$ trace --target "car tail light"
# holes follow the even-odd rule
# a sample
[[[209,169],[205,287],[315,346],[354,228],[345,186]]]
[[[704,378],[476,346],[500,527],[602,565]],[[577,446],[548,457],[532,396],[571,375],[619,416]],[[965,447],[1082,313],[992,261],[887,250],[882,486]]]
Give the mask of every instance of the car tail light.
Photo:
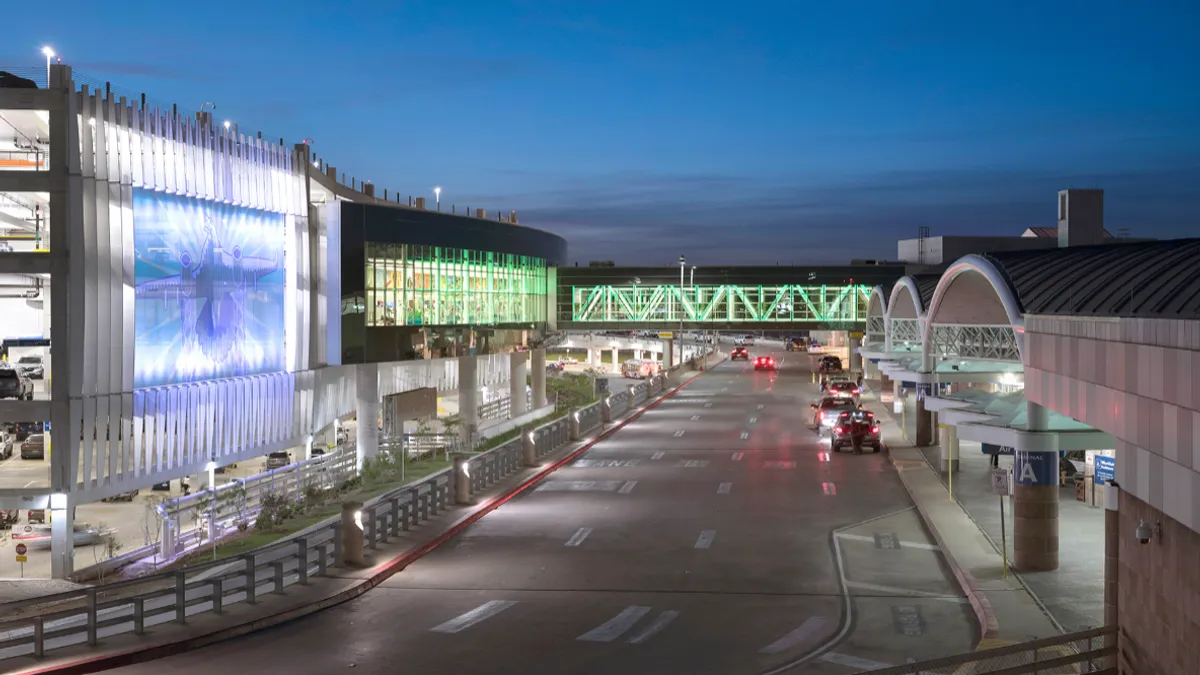
[[[835,428],[836,433],[840,434],[844,433],[844,428],[839,426]]]
[[[872,433],[879,433],[881,427],[875,426],[871,428]]]
[[[856,387],[852,389],[852,391],[854,394],[858,394],[860,393],[860,389],[857,387]]]

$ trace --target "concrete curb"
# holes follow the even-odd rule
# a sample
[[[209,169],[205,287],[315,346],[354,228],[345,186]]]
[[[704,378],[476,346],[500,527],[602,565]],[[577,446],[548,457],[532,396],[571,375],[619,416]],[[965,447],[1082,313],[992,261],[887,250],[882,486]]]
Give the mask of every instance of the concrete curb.
[[[905,472],[893,457],[892,461],[903,483],[927,528],[933,536],[939,547],[941,553],[953,573],[958,584],[966,596],[975,614],[980,630],[980,640],[994,636],[999,626],[989,601],[979,587],[972,574],[960,566],[957,562],[940,532],[934,525],[926,509],[918,499],[905,476]]]
[[[511,500],[614,433],[668,399],[715,366],[724,363],[723,359],[694,375],[593,438],[508,491],[494,498],[475,511],[461,518],[432,540],[377,567],[370,577],[355,585],[326,598],[243,623],[214,630],[204,634],[172,642],[83,659],[74,662],[16,671],[17,675],[41,675],[45,674],[80,675],[118,668],[176,655],[293,621],[359,597],[448,541],[490,512]]]

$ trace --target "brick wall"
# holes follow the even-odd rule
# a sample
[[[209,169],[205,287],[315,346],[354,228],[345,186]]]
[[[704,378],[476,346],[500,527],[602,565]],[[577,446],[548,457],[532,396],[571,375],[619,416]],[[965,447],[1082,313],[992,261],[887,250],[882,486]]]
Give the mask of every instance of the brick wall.
[[[1125,491],[1121,491],[1119,510],[1119,546],[1118,613],[1121,632],[1122,675],[1194,675],[1200,672],[1200,535]],[[1146,544],[1139,543],[1133,536],[1141,518],[1152,526],[1158,521],[1162,521],[1163,533]]]

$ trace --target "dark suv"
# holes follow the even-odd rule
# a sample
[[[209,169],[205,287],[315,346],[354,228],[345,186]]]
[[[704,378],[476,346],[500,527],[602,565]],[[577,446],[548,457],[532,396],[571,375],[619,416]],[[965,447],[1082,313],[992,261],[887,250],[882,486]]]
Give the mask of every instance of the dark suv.
[[[843,371],[843,366],[840,358],[832,355],[825,355],[820,361],[818,367],[818,371],[825,374],[840,373]]]
[[[748,350],[744,347],[739,346],[732,349],[731,351],[730,360],[736,360],[740,359],[749,361],[749,357]]]
[[[860,440],[860,448],[870,448],[877,453],[881,451],[882,445],[879,425],[873,413],[865,410],[854,410],[840,413],[831,432],[831,449],[836,452],[843,447],[854,447],[856,435]]]
[[[33,400],[33,382],[19,370],[10,366],[0,367],[0,398],[14,398],[20,400]]]

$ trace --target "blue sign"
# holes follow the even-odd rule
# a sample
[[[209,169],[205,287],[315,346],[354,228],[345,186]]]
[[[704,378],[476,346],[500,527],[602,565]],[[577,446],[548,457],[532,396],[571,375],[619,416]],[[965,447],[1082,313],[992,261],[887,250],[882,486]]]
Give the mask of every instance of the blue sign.
[[[1017,485],[1030,486],[1057,486],[1059,482],[1059,452],[1040,452],[1018,451],[1015,453],[1014,478]]]
[[[135,388],[286,370],[284,305],[285,293],[284,249],[286,238],[285,215],[184,196],[134,189],[135,306]]]
[[[1105,484],[1115,479],[1115,458],[1098,455],[1095,455],[1093,460],[1094,472],[1094,483],[1098,485]]]
[[[982,454],[1008,456],[1013,456],[1015,453],[1015,449],[1010,446],[1003,446],[987,443],[981,443]]]

